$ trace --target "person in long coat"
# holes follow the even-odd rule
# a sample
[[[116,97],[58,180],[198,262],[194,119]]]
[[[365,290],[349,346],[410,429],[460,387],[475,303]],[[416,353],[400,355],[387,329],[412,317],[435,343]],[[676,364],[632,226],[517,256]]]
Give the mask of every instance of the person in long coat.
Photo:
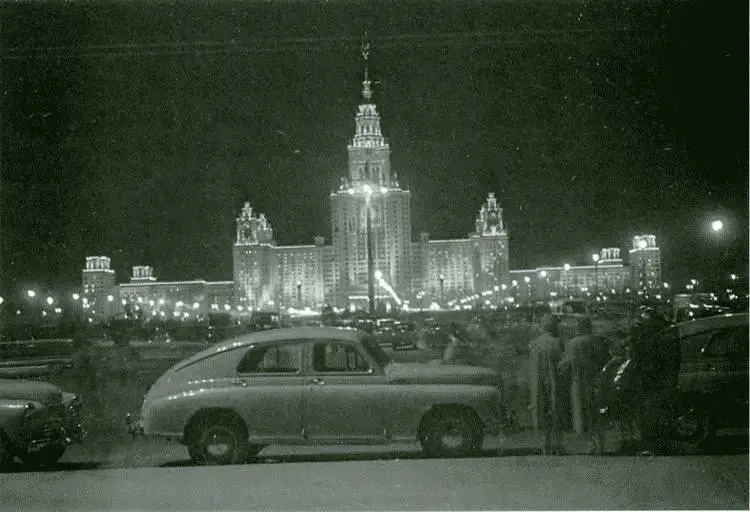
[[[532,418],[535,431],[543,430],[544,434],[543,454],[563,452],[561,423],[559,403],[558,365],[562,355],[562,348],[560,336],[560,320],[554,316],[548,316],[543,319],[543,334],[531,341],[529,347],[530,358],[529,363],[529,386]]]
[[[609,341],[604,337],[594,335],[592,323],[589,317],[584,317],[578,320],[577,335],[566,342],[562,359],[559,364],[560,372],[569,372],[570,380],[570,408],[574,430],[579,434],[589,433],[591,435],[589,447],[589,453],[597,452],[601,454],[604,450],[604,430],[603,419],[600,413],[599,391],[602,371],[610,358]]]

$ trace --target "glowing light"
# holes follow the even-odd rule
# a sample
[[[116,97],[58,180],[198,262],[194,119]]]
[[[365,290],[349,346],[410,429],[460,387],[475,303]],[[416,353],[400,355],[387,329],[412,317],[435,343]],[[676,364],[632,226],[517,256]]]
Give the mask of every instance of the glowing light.
[[[149,300],[149,306],[151,306],[153,308],[155,305],[156,304],[154,300]]]
[[[503,291],[507,290],[507,286],[506,284],[503,284],[502,283],[501,288]]]
[[[548,274],[546,270],[542,270],[539,275],[540,275],[541,278],[545,278],[549,275]]]
[[[600,258],[600,255],[598,253],[594,253],[592,256],[593,261],[597,264]]]
[[[27,292],[27,296],[30,298],[34,298],[36,296],[36,292],[33,290],[28,290]]]
[[[78,301],[80,299],[80,295],[78,293],[74,293],[73,292],[72,297],[74,301]]]
[[[665,282],[664,281],[663,286],[666,289],[670,288],[669,287],[669,283]]]
[[[517,280],[512,280],[512,286],[514,287],[518,287],[518,283],[519,284]]]
[[[229,304],[225,304],[224,307],[225,311],[229,311],[231,310],[231,306]]]
[[[55,313],[59,314],[62,313],[62,309],[59,307],[57,307],[54,309]]]
[[[735,274],[731,274],[730,277],[731,280],[733,281],[737,280],[738,276]]]
[[[524,279],[524,281],[528,284],[530,281],[531,280],[529,276],[525,276]]]
[[[121,302],[121,303],[124,307],[127,303],[126,299],[122,299]]]
[[[720,220],[715,220],[711,222],[711,229],[715,232],[719,232],[723,230],[724,226],[722,221]]]
[[[372,189],[369,184],[368,186],[367,184],[363,186],[363,191],[369,196],[373,193]]]
[[[646,240],[641,239],[638,243],[638,248],[642,249],[642,250],[647,248],[648,246],[648,244]]]
[[[355,192],[353,188],[350,188],[347,190],[348,194],[353,195],[354,195]]]
[[[47,304],[51,306],[53,303],[54,305],[54,298],[50,297],[47,297],[46,300]]]
[[[180,308],[183,307],[184,304],[183,301],[179,301],[176,303],[176,307]]]
[[[380,280],[382,279],[383,275],[381,271],[380,270],[376,270],[374,274],[375,279]]]
[[[193,305],[193,309],[195,310],[199,309],[200,306],[198,302],[194,302]],[[241,311],[242,311],[242,309],[238,309]],[[238,307],[241,308],[241,306]]]
[[[165,300],[162,298],[163,299],[159,299],[158,303],[160,304],[158,305],[163,305],[165,304]]]
[[[568,270],[569,272],[571,268],[570,264],[566,263],[563,265],[563,269],[567,272]]]
[[[114,301],[114,297],[112,295],[108,295],[107,297],[107,301],[111,303],[112,302]]]
[[[241,305],[238,305],[237,308],[238,311],[242,312],[244,309],[245,308]]]
[[[2,298],[0,295],[0,304],[3,304],[4,302],[3,296]]]
[[[381,186],[380,191],[382,194],[386,194],[388,191],[388,189],[384,187],[382,187]]]

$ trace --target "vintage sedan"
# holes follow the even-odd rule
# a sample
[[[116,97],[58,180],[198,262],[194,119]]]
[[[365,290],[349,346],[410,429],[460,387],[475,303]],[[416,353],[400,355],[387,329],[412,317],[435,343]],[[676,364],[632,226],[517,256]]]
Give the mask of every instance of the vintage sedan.
[[[254,333],[218,344],[175,365],[156,381],[145,396],[139,419],[128,418],[129,431],[135,435],[155,436],[177,440],[187,445],[191,458],[199,464],[223,464],[243,462],[270,444],[378,444],[419,441],[425,453],[431,456],[464,456],[479,453],[485,435],[499,435],[504,415],[502,387],[499,375],[488,369],[467,366],[394,363],[370,335],[353,329],[329,327],[300,327]]]
[[[29,466],[37,466],[54,464],[61,458],[69,444],[82,441],[86,434],[80,423],[81,401],[77,395],[62,390],[54,385],[38,381],[0,378],[0,466],[10,464],[16,456]]]

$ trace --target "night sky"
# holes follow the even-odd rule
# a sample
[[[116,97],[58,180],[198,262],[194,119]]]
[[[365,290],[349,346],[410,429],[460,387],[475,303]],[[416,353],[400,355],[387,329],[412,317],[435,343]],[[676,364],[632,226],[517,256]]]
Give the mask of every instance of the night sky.
[[[497,192],[511,238],[511,268],[581,262],[599,246],[628,247],[633,234],[655,233],[662,248],[664,276],[671,280],[707,275],[715,261],[724,261],[729,271],[746,274],[748,237],[747,2],[648,2],[323,2],[193,2],[21,4],[2,6],[2,147],[0,201],[1,292],[27,286],[69,289],[78,284],[85,255],[110,255],[122,282],[133,264],[152,264],[159,279],[232,279],[231,252],[237,214],[245,199],[269,217],[280,244],[310,243],[317,233],[330,240],[330,191],[347,172],[346,144],[353,134],[362,70],[358,49],[363,33],[369,33],[376,102],[392,149],[392,167],[412,193],[414,235],[427,230],[433,238],[466,236],[488,191]],[[729,227],[722,241],[711,240],[706,223],[719,214]]]

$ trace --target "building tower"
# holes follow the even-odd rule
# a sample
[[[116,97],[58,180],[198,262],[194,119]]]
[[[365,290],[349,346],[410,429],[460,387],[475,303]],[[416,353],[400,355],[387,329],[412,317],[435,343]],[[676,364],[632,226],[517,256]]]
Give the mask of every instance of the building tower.
[[[410,192],[400,187],[390,166],[390,147],[381,131],[380,116],[372,99],[372,90],[368,67],[369,44],[361,48],[365,66],[362,87],[362,99],[355,118],[355,134],[348,146],[348,178],[344,179],[338,191],[331,193],[332,211],[332,243],[335,256],[338,262],[336,285],[337,292],[336,305],[340,307],[352,307],[367,308],[370,282],[374,281],[372,274],[377,274],[390,286],[399,300],[407,299],[411,294],[411,237]],[[373,285],[379,308],[398,301],[379,280]]]
[[[475,289],[483,291],[495,291],[495,288],[508,283],[509,269],[508,235],[503,222],[502,210],[499,206],[494,193],[490,193],[482,206],[475,222],[475,232],[472,236],[475,248],[474,273]]]
[[[264,214],[256,214],[247,201],[236,220],[237,228],[233,252],[234,297],[235,304],[247,309],[255,311],[274,308],[275,304],[273,300],[275,287],[274,268],[274,250],[275,244],[272,227]]]
[[[633,240],[632,247],[629,251],[631,271],[631,287],[636,290],[652,289],[660,286],[662,281],[661,274],[661,263],[660,250],[656,243],[656,237],[650,234],[634,236]]]
[[[86,263],[82,273],[83,294],[82,303],[84,314],[94,319],[103,319],[114,315],[117,310],[116,298],[118,297],[115,271],[111,267],[111,258],[104,256],[91,256],[86,258]]]

